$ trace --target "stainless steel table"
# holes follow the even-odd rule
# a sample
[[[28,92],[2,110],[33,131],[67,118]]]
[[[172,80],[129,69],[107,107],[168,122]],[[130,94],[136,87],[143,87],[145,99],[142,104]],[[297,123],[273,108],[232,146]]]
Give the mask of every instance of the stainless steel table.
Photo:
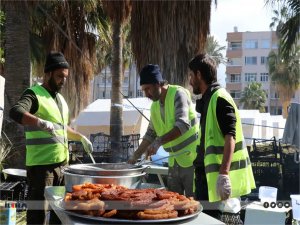
[[[62,223],[62,224],[75,225],[99,224],[108,224],[108,223],[90,220],[88,220],[66,214],[63,210],[56,206],[54,202],[57,201],[62,198],[65,194],[65,187],[63,186],[55,187],[49,186],[45,188],[45,197],[46,199],[49,203],[52,208],[60,219]],[[194,217],[190,219],[169,223],[162,223],[165,225],[173,225],[177,224],[194,225],[224,225],[224,223],[211,217],[204,213],[200,213],[197,217]],[[114,222],[109,224],[119,225]],[[124,225],[124,223],[121,224]]]

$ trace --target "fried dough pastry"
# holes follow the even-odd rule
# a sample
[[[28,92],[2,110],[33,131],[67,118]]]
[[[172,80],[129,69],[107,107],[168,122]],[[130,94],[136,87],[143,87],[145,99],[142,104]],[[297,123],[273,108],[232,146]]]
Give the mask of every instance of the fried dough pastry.
[[[72,193],[66,193],[64,200],[64,209],[75,211],[82,214],[94,216],[99,216],[107,218],[113,217],[116,218],[134,219],[149,220],[155,220],[173,218],[195,213],[200,210],[200,203],[192,198],[188,198],[185,196],[178,193],[165,190],[155,189],[129,189],[123,186],[110,184],[96,184],[87,183],[79,185],[74,185],[72,188]]]

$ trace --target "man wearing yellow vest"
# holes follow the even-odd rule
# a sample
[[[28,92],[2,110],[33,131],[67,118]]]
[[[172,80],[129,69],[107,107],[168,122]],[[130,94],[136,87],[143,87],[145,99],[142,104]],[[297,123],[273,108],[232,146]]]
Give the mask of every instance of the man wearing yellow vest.
[[[197,143],[199,126],[197,120],[196,114],[192,106],[189,91],[180,86],[170,85],[163,79],[158,65],[149,64],[142,69],[140,75],[140,85],[146,96],[153,101],[151,108],[151,116],[149,125],[146,133],[139,147],[128,162],[133,164],[144,152],[147,155],[155,154],[160,146],[162,145],[165,151],[169,152],[170,156],[176,154],[176,157],[170,157],[168,163],[169,168],[168,179],[168,189],[189,196],[193,196],[193,183],[194,169],[193,164],[196,154],[196,147]]]
[[[200,125],[200,144],[197,149],[197,156],[194,162],[195,170],[195,195],[197,200],[203,201],[216,202],[222,212],[221,216],[221,220],[228,224],[243,224],[239,217],[240,205],[239,197],[248,194],[255,188],[255,184],[251,165],[244,140],[241,121],[238,110],[230,94],[216,82],[217,78],[216,65],[214,60],[206,54],[200,54],[193,58],[189,63],[189,68],[190,84],[193,89],[193,93],[197,95],[202,93],[202,98],[196,101],[196,111],[201,114]],[[208,210],[207,213],[213,215]]]
[[[69,112],[67,104],[62,95],[58,93],[63,86],[68,76],[68,71],[69,65],[62,53],[54,52],[47,55],[44,71],[45,72],[43,84],[34,86],[25,91],[18,102],[14,105],[10,111],[10,117],[19,123],[25,125],[26,147],[26,161],[28,188],[28,199],[27,224],[43,224],[45,219],[44,190],[45,186],[58,186],[63,185],[63,175],[60,170],[67,164],[69,159],[68,146],[68,139],[76,141],[81,141],[86,152],[91,153],[93,149],[91,142],[84,136],[68,126],[69,120]],[[49,224],[56,224],[60,223],[54,212],[51,212]]]

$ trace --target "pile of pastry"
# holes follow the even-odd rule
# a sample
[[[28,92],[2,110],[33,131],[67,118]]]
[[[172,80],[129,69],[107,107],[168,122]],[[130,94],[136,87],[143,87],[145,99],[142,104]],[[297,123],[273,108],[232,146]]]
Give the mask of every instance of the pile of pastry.
[[[154,220],[174,218],[191,214],[198,212],[200,207],[200,203],[192,198],[187,197],[178,193],[160,189],[129,189],[123,186],[110,184],[96,184],[86,183],[81,185],[73,185],[71,193],[67,193],[64,199],[64,208],[67,210],[86,215],[109,218],[133,219],[150,220]]]

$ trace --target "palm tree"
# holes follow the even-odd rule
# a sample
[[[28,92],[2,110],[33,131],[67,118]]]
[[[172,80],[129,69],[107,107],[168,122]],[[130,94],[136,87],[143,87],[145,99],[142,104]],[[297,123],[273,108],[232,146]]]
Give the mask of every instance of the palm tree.
[[[240,103],[243,103],[243,109],[259,109],[260,112],[265,112],[265,110],[264,106],[267,98],[264,90],[262,90],[262,84],[257,82],[251,82],[242,92],[241,94]]]
[[[122,106],[123,102],[123,98],[121,94],[122,82],[122,68],[123,64],[122,60],[122,51],[123,47],[122,32],[124,24],[128,18],[130,14],[131,8],[131,2],[128,0],[122,1],[103,1],[103,5],[106,12],[111,20],[112,24],[113,33],[112,58],[111,71],[112,69],[112,90],[111,103],[110,126],[110,131],[112,152],[112,156],[110,160],[114,162],[122,161],[124,157],[120,152],[120,148],[122,150],[121,142],[121,138],[123,134],[123,110]]]
[[[90,81],[95,71],[99,71],[96,56],[96,46],[97,36],[95,30],[103,31],[108,27],[106,18],[103,12],[100,0],[76,1],[46,1],[38,3],[34,11],[37,16],[32,17],[32,29],[37,38],[42,41],[42,48],[47,49],[43,53],[55,50],[63,52],[71,67],[69,77],[65,86],[62,92],[68,103],[72,118],[76,117],[81,110],[89,103],[89,93]],[[40,67],[42,69],[44,60],[39,60],[42,64]]]
[[[300,0],[287,0],[283,1],[279,0],[266,0],[266,4],[273,7],[277,6],[282,9],[280,11],[274,10],[276,16],[272,18],[273,22],[272,21],[274,28],[277,22],[277,32],[282,42],[280,50],[281,54],[283,58],[288,58],[291,53],[292,55],[297,45],[299,39],[300,15]]]
[[[211,1],[158,1],[145,1],[133,1],[132,6],[131,21],[132,47],[134,55],[137,61],[137,67],[139,71],[145,65],[150,63],[155,64],[159,64],[165,79],[172,83],[187,86],[188,77],[187,74],[187,66],[190,59],[196,54],[204,51],[204,49],[209,29]]]
[[[273,82],[275,82],[275,85],[279,93],[279,97],[282,104],[283,110],[283,115],[285,119],[288,113],[287,110],[291,99],[294,95],[296,91],[300,86],[299,60],[300,54],[300,46],[297,46],[290,54],[290,58],[284,59],[281,54],[274,51],[271,51],[269,55],[268,65],[269,67],[269,73]]]
[[[214,36],[208,36],[207,41],[205,46],[205,50],[207,54],[211,56],[215,61],[217,65],[217,66],[222,63],[223,64],[225,64],[227,62],[225,57],[223,55],[222,51],[225,51],[226,47],[227,46],[220,46],[216,39],[214,39]]]
[[[6,16],[5,25],[5,32],[4,36],[5,40],[5,61],[4,65],[5,89],[5,96],[4,119],[3,129],[6,133],[9,139],[15,144],[13,148],[14,157],[11,158],[11,163],[18,164],[15,160],[24,161],[24,142],[23,127],[14,122],[9,119],[8,111],[19,98],[24,90],[25,89],[30,86],[31,79],[30,74],[30,61],[29,38],[29,23],[28,6],[26,1],[6,1],[4,5],[4,11]]]

